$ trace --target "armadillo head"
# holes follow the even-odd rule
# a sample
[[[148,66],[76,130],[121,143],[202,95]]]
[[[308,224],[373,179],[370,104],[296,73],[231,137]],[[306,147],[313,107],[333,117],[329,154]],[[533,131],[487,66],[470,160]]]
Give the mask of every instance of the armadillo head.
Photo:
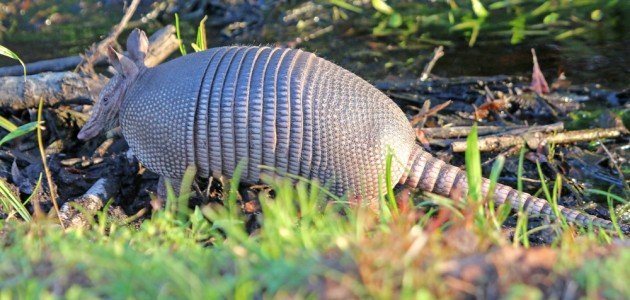
[[[148,48],[148,40],[144,32],[136,28],[130,35],[127,41],[127,49],[129,53],[128,57],[117,52],[109,46],[107,55],[110,63],[117,72],[102,90],[96,103],[92,109],[92,114],[90,118],[78,134],[78,138],[82,140],[86,140],[96,136],[105,129],[110,129],[115,127],[118,123],[119,110],[127,90],[135,81],[140,73],[146,69],[144,62]]]

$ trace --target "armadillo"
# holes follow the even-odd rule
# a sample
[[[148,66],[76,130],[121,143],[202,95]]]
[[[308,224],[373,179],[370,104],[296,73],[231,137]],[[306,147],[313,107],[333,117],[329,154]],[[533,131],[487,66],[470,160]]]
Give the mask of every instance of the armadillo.
[[[107,51],[109,60],[117,72],[103,89],[88,121],[77,136],[81,139],[93,138],[106,127],[120,125],[124,137],[135,155],[149,169],[175,183],[182,178],[188,166],[195,166],[199,177],[220,176],[231,177],[242,162],[242,183],[258,183],[264,173],[285,173],[318,180],[326,184],[333,193],[374,203],[385,189],[386,158],[389,152],[394,158],[391,167],[391,178],[406,186],[457,199],[467,195],[468,187],[466,172],[435,157],[416,144],[414,131],[402,110],[382,92],[348,70],[306,51],[284,48],[244,46],[220,47],[183,56],[152,68],[146,67],[144,63],[148,43],[144,32],[135,29],[127,41],[129,56],[121,55],[111,48]],[[514,208],[522,207],[531,214],[555,215],[548,202],[501,184],[496,184],[492,198],[497,204],[508,203]],[[568,221],[583,226],[613,227],[609,221],[560,206],[559,210]],[[482,179],[482,193],[488,195],[490,180]]]

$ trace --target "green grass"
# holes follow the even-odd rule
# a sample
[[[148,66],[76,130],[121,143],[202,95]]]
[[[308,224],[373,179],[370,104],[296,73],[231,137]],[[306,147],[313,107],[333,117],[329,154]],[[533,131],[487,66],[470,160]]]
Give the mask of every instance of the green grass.
[[[243,215],[238,198],[239,171],[230,182],[221,205],[216,203],[190,209],[187,205],[194,169],[186,174],[179,196],[170,190],[165,209],[155,212],[137,228],[124,221],[108,220],[107,209],[97,215],[91,228],[63,230],[49,219],[27,222],[3,221],[0,226],[0,298],[33,298],[54,297],[75,299],[94,298],[184,298],[188,299],[247,298],[325,297],[327,293],[364,298],[451,298],[463,295],[457,280],[448,280],[444,272],[464,258],[491,254],[498,250],[519,249],[521,244],[509,245],[500,225],[505,219],[504,208],[496,210],[479,194],[463,207],[445,199],[434,201],[435,210],[397,210],[397,203],[388,198],[393,194],[391,182],[386,184],[387,190],[381,202],[387,211],[396,212],[385,218],[366,207],[350,208],[343,200],[328,201],[328,192],[317,183],[305,180],[265,179],[275,192],[273,200],[267,193],[260,196],[261,214],[257,216],[260,227],[253,230],[249,226],[251,216]],[[491,273],[481,273],[475,278],[501,287],[503,295],[515,297],[539,295],[554,289],[553,280],[569,281],[576,286],[578,295],[609,298],[627,298],[630,294],[623,278],[630,278],[630,250],[609,246],[610,239],[596,234],[591,230],[578,238],[568,230],[549,248],[556,256],[542,281],[532,277],[503,278],[495,283]],[[473,164],[480,157],[476,147],[470,147],[466,162]],[[491,178],[496,179],[501,169],[502,159],[497,159]],[[497,268],[515,273],[513,264],[502,265],[499,259]],[[480,166],[473,174],[470,182],[481,182]],[[469,138],[469,145],[474,145],[477,138],[473,133]],[[390,154],[388,166],[393,162]]]
[[[25,82],[26,80],[27,73],[26,69],[26,66],[20,57],[14,52],[2,45],[0,45],[0,55],[16,60],[19,62],[23,69],[23,74]]]
[[[30,221],[31,217],[25,205],[30,202],[33,196],[37,194],[36,191],[39,189],[41,181],[41,173],[33,192],[33,194],[23,203],[17,194],[14,192],[4,180],[0,180],[0,204],[5,212],[9,212],[8,218],[11,218],[14,214],[18,214],[23,220]],[[7,142],[23,136],[37,129],[43,123],[39,120],[35,122],[31,122],[18,127],[6,118],[0,116],[0,127],[1,127],[9,132],[0,139],[0,146]]]
[[[612,32],[618,25],[620,16],[627,13],[629,7],[625,1],[611,0],[598,1],[594,0],[568,1],[533,0],[525,1],[501,0],[483,0],[415,1],[395,1],[373,0],[370,7],[356,9],[345,1],[337,0],[328,0],[330,6],[347,10],[349,18],[364,19],[360,24],[372,24],[372,35],[379,37],[391,37],[399,41],[401,46],[411,45],[421,42],[447,39],[453,41],[463,36],[472,48],[480,39],[505,41],[517,45],[525,40],[548,36],[558,41],[573,38],[597,39],[602,27]]]

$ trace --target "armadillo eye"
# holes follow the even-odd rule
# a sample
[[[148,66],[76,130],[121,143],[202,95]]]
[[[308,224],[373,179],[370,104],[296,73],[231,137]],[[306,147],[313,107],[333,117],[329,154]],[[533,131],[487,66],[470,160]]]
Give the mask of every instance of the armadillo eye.
[[[105,97],[101,100],[105,103],[109,102],[108,101],[108,97]]]

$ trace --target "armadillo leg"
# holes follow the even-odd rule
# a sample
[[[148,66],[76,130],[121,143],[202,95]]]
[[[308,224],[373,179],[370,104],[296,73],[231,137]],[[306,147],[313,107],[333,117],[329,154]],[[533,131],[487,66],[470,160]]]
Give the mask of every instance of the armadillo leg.
[[[468,186],[466,172],[454,166],[446,164],[415,145],[407,167],[406,174],[402,176],[400,182],[410,187],[431,192],[457,200],[463,199],[468,194]],[[494,202],[498,204],[509,203],[514,210],[522,208],[530,215],[546,215],[554,218],[555,214],[551,206],[547,201],[522,192],[502,184],[496,184],[493,197]],[[568,222],[584,227],[595,226],[610,229],[614,228],[612,222],[558,205],[558,210]],[[482,193],[486,198],[489,192],[490,181],[484,178],[482,182]],[[622,226],[622,230],[630,232],[630,226]]]

